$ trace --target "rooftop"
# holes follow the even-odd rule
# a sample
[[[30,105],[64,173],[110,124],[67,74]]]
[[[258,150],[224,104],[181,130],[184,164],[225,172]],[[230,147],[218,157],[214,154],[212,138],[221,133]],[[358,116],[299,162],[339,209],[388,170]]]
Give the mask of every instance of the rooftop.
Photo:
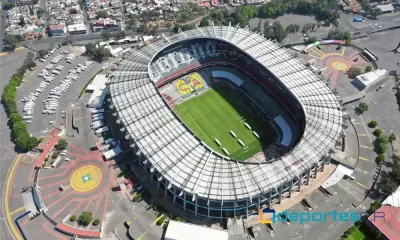
[[[218,230],[205,227],[176,221],[170,219],[166,232],[165,236],[165,240],[185,240],[189,239],[194,240],[203,240],[207,239],[220,240],[228,240],[228,235],[227,231]]]
[[[375,215],[373,214],[368,218],[374,226],[380,230],[389,240],[396,240],[400,239],[400,208],[389,206],[382,206],[382,207],[378,209],[375,213]],[[380,218],[381,213],[385,214],[384,215],[384,218]],[[377,214],[379,211],[379,215]]]

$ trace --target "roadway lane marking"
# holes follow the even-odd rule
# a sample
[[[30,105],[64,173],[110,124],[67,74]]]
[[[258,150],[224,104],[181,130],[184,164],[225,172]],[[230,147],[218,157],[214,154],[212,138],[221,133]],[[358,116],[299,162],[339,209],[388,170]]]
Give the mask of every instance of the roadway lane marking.
[[[11,182],[11,180],[13,177],[14,172],[18,164],[19,160],[22,155],[18,155],[18,156],[14,161],[8,176],[6,184],[4,201],[5,205],[5,212],[7,220],[8,226],[9,226],[12,233],[17,240],[22,240],[22,238],[18,231],[16,229],[14,224],[11,219],[11,216],[9,208],[9,194]]]
[[[357,185],[358,185],[362,187],[363,188],[368,189],[366,186],[361,183],[357,182],[356,181]]]
[[[359,136],[369,136],[366,134],[356,134]]]
[[[163,214],[155,220],[153,222],[150,226],[151,229],[157,222],[159,220],[163,217],[164,217],[164,214]],[[143,240],[141,239],[147,235],[147,231],[146,231],[140,236],[139,237],[137,240]]]
[[[79,120],[87,118],[90,118],[90,116],[85,116],[87,117],[83,117],[75,118],[75,120]]]
[[[362,160],[367,161],[371,161],[369,159],[359,156],[359,159]]]
[[[372,149],[370,150],[374,149],[372,147],[360,145],[361,148],[368,149]]]
[[[358,122],[353,122],[353,125],[360,125],[362,123]]]
[[[346,47],[343,47],[343,49],[341,53],[341,55],[345,55],[344,54]]]
[[[9,213],[11,215],[12,215],[21,211],[25,209],[24,205],[23,207],[21,207]]]
[[[307,54],[312,57],[317,59],[321,59],[321,57],[318,57],[313,55],[309,53]]]
[[[355,170],[359,172],[361,172],[365,174],[369,174],[368,173],[367,171],[356,168]]]
[[[372,141],[370,137],[367,129],[365,124],[361,115],[360,114],[360,118],[362,122],[362,123],[364,126],[366,132],[371,143],[372,143]]]

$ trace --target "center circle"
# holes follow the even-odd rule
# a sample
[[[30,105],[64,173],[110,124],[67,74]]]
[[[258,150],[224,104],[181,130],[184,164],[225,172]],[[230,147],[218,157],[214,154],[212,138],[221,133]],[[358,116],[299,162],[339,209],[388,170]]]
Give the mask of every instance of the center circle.
[[[93,165],[88,165],[90,166],[84,166],[78,169],[73,173],[71,178],[70,180],[70,184],[73,189],[78,192],[88,192],[96,188],[100,183],[102,179],[102,171],[97,167]]]
[[[336,70],[343,71],[347,69],[347,65],[344,63],[340,61],[335,61],[332,63],[332,67]]]

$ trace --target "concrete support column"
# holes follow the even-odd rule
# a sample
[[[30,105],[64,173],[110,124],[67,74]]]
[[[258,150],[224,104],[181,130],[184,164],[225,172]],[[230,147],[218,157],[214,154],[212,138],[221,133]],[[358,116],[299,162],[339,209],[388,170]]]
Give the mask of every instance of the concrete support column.
[[[314,176],[315,180],[317,178],[318,168],[319,167],[318,164],[316,164],[315,168],[314,172],[315,170],[315,178]]]
[[[246,216],[250,215],[248,213],[248,201],[246,201]]]
[[[298,191],[302,190],[301,189],[302,179],[303,178],[302,174],[300,174],[298,184]]]
[[[184,192],[184,204],[183,209],[185,213],[186,210],[186,195]]]
[[[290,182],[289,191],[289,198],[291,198],[292,194],[293,183],[294,179],[293,178]]]
[[[273,192],[272,188],[269,193],[269,201],[268,199],[269,203],[269,206],[267,207],[271,208],[272,204],[272,193],[273,195],[272,190]]]
[[[311,170],[311,169],[312,168],[308,169],[307,178],[307,184],[308,186],[310,182]]]
[[[278,192],[279,190],[279,203],[281,203],[282,199],[282,193],[284,186],[282,186],[284,185],[280,186]]]
[[[173,195],[173,205],[175,205],[176,201],[176,196],[177,192],[176,194],[176,189],[174,186],[173,190],[174,194]]]
[[[209,219],[210,213],[210,208],[208,204],[208,212],[207,219]]]
[[[165,181],[164,184],[164,197],[168,196],[167,195],[168,188],[167,187],[169,183],[167,182],[169,181]]]
[[[195,218],[197,216],[198,204],[198,199],[196,196],[195,205]]]
[[[324,155],[323,160],[322,166],[321,170],[324,171],[325,167],[325,166],[327,163],[327,157],[325,156]]]

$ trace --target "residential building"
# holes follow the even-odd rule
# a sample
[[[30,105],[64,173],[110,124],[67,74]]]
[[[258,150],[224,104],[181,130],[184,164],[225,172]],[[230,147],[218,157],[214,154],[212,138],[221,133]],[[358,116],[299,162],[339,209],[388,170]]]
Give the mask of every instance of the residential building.
[[[51,36],[63,36],[67,34],[67,28],[66,26],[62,24],[57,24],[59,25],[51,25],[50,28],[50,32]]]
[[[400,239],[400,208],[396,207],[388,206],[383,206],[368,218],[369,221],[366,221],[367,226],[373,231],[376,232],[378,237],[375,239],[390,240],[396,240]]]
[[[92,31],[94,31],[95,32],[104,30],[117,31],[121,30],[121,26],[120,21],[114,20],[109,18],[103,19],[101,18],[96,21],[93,21],[91,25]]]
[[[85,24],[81,23],[78,24],[68,25],[68,30],[69,34],[73,35],[80,34],[85,34],[87,32]]]

